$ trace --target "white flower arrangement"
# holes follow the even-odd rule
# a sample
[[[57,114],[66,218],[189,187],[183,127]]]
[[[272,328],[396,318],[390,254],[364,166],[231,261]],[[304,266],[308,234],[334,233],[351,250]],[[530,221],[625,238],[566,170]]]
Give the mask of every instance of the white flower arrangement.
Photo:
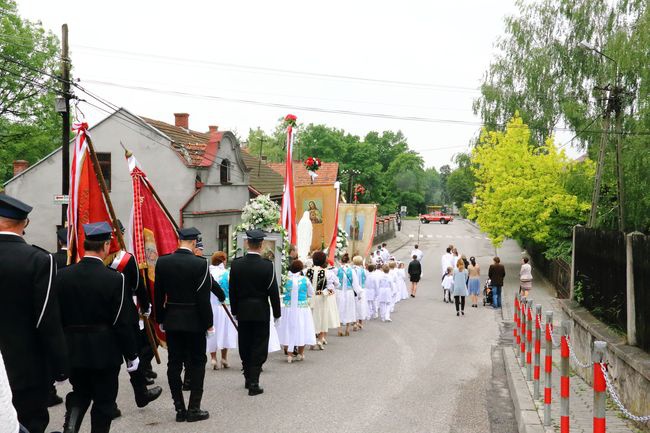
[[[347,251],[348,243],[348,236],[347,232],[339,227],[337,227],[337,231],[336,248],[335,256],[337,260],[341,258]]]
[[[280,284],[280,290],[284,286],[287,276],[289,261],[289,257],[290,243],[285,229],[279,224],[280,216],[280,209],[279,205],[272,201],[268,195],[261,195],[252,199],[246,204],[242,210],[242,223],[234,228],[232,243],[233,243],[232,254],[233,258],[237,255],[238,251],[237,244],[237,234],[248,230],[259,229],[269,233],[275,232],[282,234],[282,245],[277,247],[278,251],[282,258],[282,280]]]

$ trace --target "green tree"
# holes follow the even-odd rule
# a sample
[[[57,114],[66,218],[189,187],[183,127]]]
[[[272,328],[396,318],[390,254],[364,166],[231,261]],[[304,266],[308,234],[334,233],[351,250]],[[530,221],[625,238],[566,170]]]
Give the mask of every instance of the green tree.
[[[603,92],[594,88],[617,82],[631,95],[625,99],[626,111],[623,124],[624,170],[626,193],[626,225],[629,230],[650,230],[650,200],[648,196],[647,174],[650,170],[647,157],[647,141],[644,137],[650,129],[650,57],[647,50],[650,45],[650,11],[646,1],[630,0],[543,0],[529,3],[519,0],[517,4],[518,12],[505,20],[505,35],[497,41],[498,52],[487,70],[481,90],[482,94],[474,103],[474,110],[491,130],[500,127],[518,111],[526,124],[530,125],[533,145],[542,147],[557,127],[567,127],[577,132],[573,142],[586,148],[592,160],[597,159],[597,150],[602,134]],[[615,197],[616,185],[613,144],[609,143],[606,155],[606,169],[603,181],[603,197],[599,211],[599,224],[603,227],[616,227],[614,204],[608,197]],[[615,78],[616,64],[582,47],[583,41],[593,45],[617,61],[619,76]]]
[[[483,130],[480,142],[473,152],[473,170],[477,180],[476,203],[466,205],[470,218],[475,219],[483,230],[488,234],[497,248],[508,237],[524,242],[533,241],[546,247],[548,256],[566,256],[570,250],[571,226],[585,222],[590,205],[568,191],[566,186],[567,176],[575,162],[569,162],[563,153],[558,151],[551,138],[542,146],[534,146],[531,141],[531,131],[520,117],[516,116],[508,123],[504,132]],[[585,173],[593,172],[593,164],[588,160],[581,163]]]
[[[0,0],[0,176],[4,182],[12,176],[12,164],[14,160],[24,159],[32,163],[43,157],[60,145],[60,118],[54,108],[54,98],[60,85],[54,77],[57,73],[59,42],[53,34],[45,31],[40,23],[36,23],[23,19],[18,15],[16,3],[12,0]]]
[[[441,177],[435,167],[430,167],[425,170],[425,205],[434,205],[442,203],[442,198]]]
[[[425,202],[426,178],[423,161],[421,156],[415,152],[411,151],[407,151],[399,154],[390,164],[385,176],[389,179],[389,186],[390,194],[385,197],[384,205],[388,207],[391,212],[395,210],[398,206],[407,206],[407,210],[410,215],[416,215],[425,211]]]

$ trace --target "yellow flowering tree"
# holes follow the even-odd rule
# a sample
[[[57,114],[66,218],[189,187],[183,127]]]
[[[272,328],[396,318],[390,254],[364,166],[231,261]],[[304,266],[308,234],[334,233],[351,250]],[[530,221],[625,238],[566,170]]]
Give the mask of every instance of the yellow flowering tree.
[[[531,132],[517,112],[508,123],[504,131],[482,131],[479,142],[472,154],[473,169],[476,180],[475,203],[466,205],[469,217],[477,222],[483,231],[487,232],[496,248],[508,237],[522,241],[533,241],[546,247],[548,256],[565,256],[570,249],[571,226],[586,221],[589,204],[567,189],[568,180],[576,176],[589,178],[593,176],[593,163],[589,160],[579,163],[569,161],[563,151],[559,151],[550,137],[542,146],[532,146]]]

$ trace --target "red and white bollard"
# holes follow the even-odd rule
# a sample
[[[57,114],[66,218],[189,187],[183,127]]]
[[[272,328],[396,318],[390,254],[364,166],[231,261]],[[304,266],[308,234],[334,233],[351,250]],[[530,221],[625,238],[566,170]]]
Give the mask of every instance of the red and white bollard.
[[[526,321],[527,305],[527,300],[523,299],[522,303],[520,319],[521,323],[522,323],[520,331],[520,363],[523,368],[525,365],[526,341],[526,327],[527,319]]]
[[[518,332],[519,322],[519,317],[518,319],[519,311],[518,313],[519,307],[519,295],[516,295],[514,299],[514,309],[513,322],[514,320],[513,335],[515,343],[515,344],[519,345],[520,343]]]
[[[563,321],[562,324],[561,351],[561,379],[560,402],[560,433],[569,433],[569,358],[570,354],[568,341],[571,323],[570,321]]]
[[[534,359],[533,382],[533,389],[534,399],[537,400],[540,398],[540,379],[541,345],[541,316],[542,306],[538,304],[535,307],[535,323],[534,346]]]
[[[533,300],[531,299],[527,301],[528,309],[527,313],[526,336],[526,370],[527,374],[526,376],[528,381],[532,381],[532,356],[533,344],[532,340],[533,332]]]
[[[552,352],[553,348],[552,335],[553,311],[546,312],[545,337],[545,363],[544,367],[545,371],[544,405],[544,426],[551,426],[551,413],[552,391]]]
[[[593,388],[594,392],[593,407],[593,433],[606,433],[606,382],[602,368],[604,360],[606,346],[606,342],[600,341],[595,341],[592,355],[593,367]]]

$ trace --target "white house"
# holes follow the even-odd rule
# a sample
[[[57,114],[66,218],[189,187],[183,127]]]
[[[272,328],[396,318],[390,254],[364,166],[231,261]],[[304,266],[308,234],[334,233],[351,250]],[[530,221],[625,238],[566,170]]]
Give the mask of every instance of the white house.
[[[175,113],[173,124],[134,115],[122,107],[89,129],[89,133],[98,156],[117,216],[126,224],[131,210],[132,185],[122,145],[133,153],[150,179],[160,197],[180,226],[194,226],[201,230],[207,254],[219,250],[229,251],[232,229],[239,223],[243,206],[251,196],[267,189],[269,182],[281,185],[282,177],[269,178],[271,170],[265,166],[262,175],[265,181],[256,187],[250,185],[250,169],[243,159],[255,167],[254,177],[260,178],[257,159],[241,151],[239,142],[231,132],[218,130],[218,126],[210,126],[208,132],[198,132],[189,128],[189,113]],[[61,193],[61,149],[58,149],[33,165],[20,171],[4,185],[6,193],[22,200],[34,207],[26,235],[27,240],[49,250],[56,249],[55,231],[61,222],[61,205],[54,202],[54,196]]]

